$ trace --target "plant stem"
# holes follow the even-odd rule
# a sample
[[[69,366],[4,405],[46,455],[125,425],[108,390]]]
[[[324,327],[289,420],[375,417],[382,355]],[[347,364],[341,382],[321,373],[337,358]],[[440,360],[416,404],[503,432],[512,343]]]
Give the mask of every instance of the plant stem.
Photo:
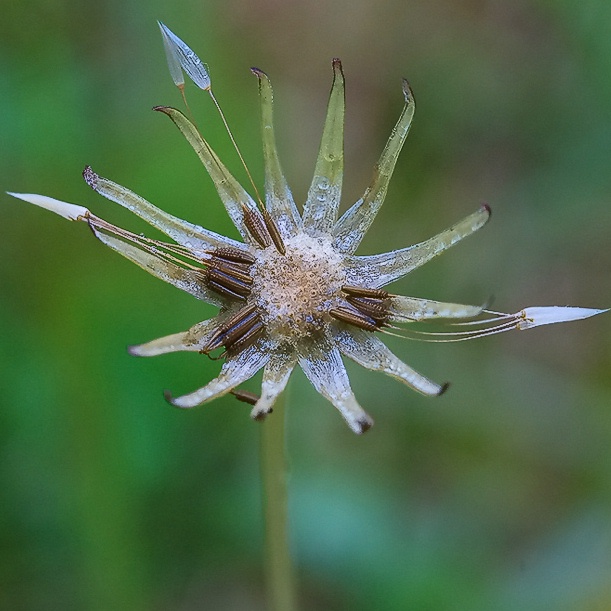
[[[273,413],[262,423],[261,442],[261,471],[263,487],[263,504],[265,524],[266,584],[269,611],[296,611],[293,569],[288,537],[287,474],[285,440],[285,393],[275,403]]]

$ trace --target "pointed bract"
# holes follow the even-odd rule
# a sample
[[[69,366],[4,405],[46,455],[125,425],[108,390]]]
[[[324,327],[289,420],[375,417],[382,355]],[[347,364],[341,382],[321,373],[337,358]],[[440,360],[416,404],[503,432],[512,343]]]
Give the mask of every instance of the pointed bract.
[[[467,217],[453,226],[430,239],[410,247],[378,255],[353,257],[348,264],[347,275],[349,284],[365,284],[374,288],[380,288],[404,276],[415,269],[426,263],[463,239],[469,236],[482,227],[488,220],[490,216],[490,208],[485,204],[475,213]]]
[[[391,178],[399,155],[409,132],[415,109],[415,102],[413,94],[407,81],[403,79],[403,92],[405,100],[405,105],[398,121],[393,130],[374,171],[373,179],[362,198],[358,201],[342,216],[333,229],[334,245],[341,253],[351,254],[355,252],[378,212],[384,201]]]
[[[328,235],[336,222],[341,196],[343,178],[344,158],[344,127],[345,105],[344,78],[340,59],[333,59],[334,79],[328,105],[328,110],[313,178],[304,207],[303,217],[305,230],[311,235]]]
[[[143,198],[124,187],[100,176],[92,170],[90,166],[86,166],[83,176],[88,185],[95,191],[106,198],[124,207],[167,235],[178,243],[194,250],[208,250],[213,248],[232,247],[241,247],[241,243],[178,218],[158,208]]]
[[[273,119],[273,91],[268,76],[258,68],[251,68],[252,73],[258,78],[261,107],[261,118],[263,149],[265,168],[265,180],[266,202],[267,209],[274,219],[283,237],[287,238],[295,234],[302,224],[301,217],[294,202],[293,197],[285,178],[280,164],[275,137]]]
[[[300,365],[306,376],[317,391],[331,402],[340,412],[349,426],[355,433],[360,434],[366,431],[373,425],[373,421],[358,403],[350,387],[349,379],[338,349],[330,340],[324,340],[311,347],[300,355]]]
[[[251,411],[251,419],[260,420],[270,413],[276,400],[286,387],[291,373],[295,365],[296,359],[292,352],[280,351],[271,357],[264,369],[262,382],[261,395]]]
[[[251,346],[233,358],[229,359],[224,363],[219,376],[200,389],[189,394],[174,398],[166,394],[166,399],[173,405],[180,408],[187,409],[195,407],[226,394],[235,387],[249,379],[265,366],[270,357],[269,353],[261,350],[255,346]]]
[[[162,112],[171,119],[188,141],[206,168],[228,213],[234,224],[246,242],[252,244],[256,242],[246,226],[244,219],[244,207],[257,212],[256,203],[227,169],[207,142],[199,133],[195,126],[179,111],[173,108],[160,106],[153,109]]]

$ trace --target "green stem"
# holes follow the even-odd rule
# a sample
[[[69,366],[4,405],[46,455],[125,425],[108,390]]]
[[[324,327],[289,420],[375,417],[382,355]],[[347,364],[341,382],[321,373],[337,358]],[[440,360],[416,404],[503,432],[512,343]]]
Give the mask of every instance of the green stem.
[[[268,611],[295,611],[296,607],[292,560],[289,547],[287,495],[287,476],[285,441],[285,414],[284,395],[274,404],[274,410],[261,425],[261,470],[263,486],[263,502],[266,538],[266,584],[268,596]]]

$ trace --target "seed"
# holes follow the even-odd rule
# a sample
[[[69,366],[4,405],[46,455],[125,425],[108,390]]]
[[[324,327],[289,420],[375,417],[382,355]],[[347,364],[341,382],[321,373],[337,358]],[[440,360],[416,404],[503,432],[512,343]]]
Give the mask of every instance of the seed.
[[[343,285],[341,290],[351,296],[358,297],[362,297],[380,299],[385,299],[389,297],[389,293],[382,289],[377,289],[353,286],[351,285]]]
[[[248,252],[236,248],[228,247],[222,247],[207,252],[215,259],[222,259],[226,261],[248,265],[255,263],[255,257]]]
[[[263,220],[273,242],[276,248],[280,254],[285,255],[286,253],[286,249],[278,228],[274,220],[270,215],[268,211],[264,209],[262,212]]]
[[[260,398],[258,395],[249,391],[237,389],[234,389],[229,392],[234,395],[239,401],[247,403],[254,406]]]
[[[232,317],[223,324],[212,336],[205,347],[201,352],[207,354],[223,346],[227,352],[234,352],[244,348],[251,344],[259,333],[263,330],[263,325],[260,319],[259,314],[254,305],[249,305],[242,308]]]
[[[261,214],[258,210],[249,208],[246,205],[242,204],[244,223],[251,235],[263,249],[271,246],[272,240],[264,220]]]
[[[355,309],[343,307],[339,307],[337,308],[333,308],[329,310],[329,314],[333,317],[344,322],[348,323],[368,331],[377,331],[380,327],[374,319],[362,313]]]

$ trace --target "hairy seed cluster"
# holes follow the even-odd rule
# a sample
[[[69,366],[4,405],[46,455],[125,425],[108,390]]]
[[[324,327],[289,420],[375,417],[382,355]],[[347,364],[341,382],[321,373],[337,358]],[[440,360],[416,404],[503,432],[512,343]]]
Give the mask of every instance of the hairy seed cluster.
[[[296,340],[320,331],[328,320],[328,312],[336,303],[340,297],[342,285],[346,282],[342,258],[332,246],[328,238],[308,236],[302,232],[284,241],[286,252],[284,256],[273,247],[260,251],[252,267],[253,281],[250,299],[257,307],[268,333],[277,339]]]

